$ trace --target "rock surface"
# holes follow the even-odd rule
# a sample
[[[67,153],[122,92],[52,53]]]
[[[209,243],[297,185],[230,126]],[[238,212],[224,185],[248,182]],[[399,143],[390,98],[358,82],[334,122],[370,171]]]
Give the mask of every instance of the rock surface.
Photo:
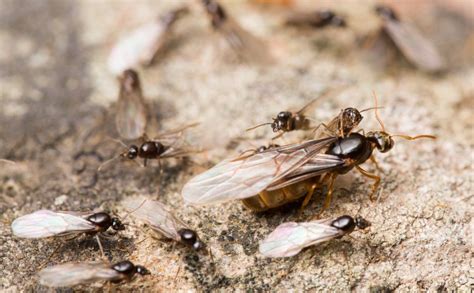
[[[212,258],[168,241],[156,240],[150,231],[127,218],[132,225],[124,232],[102,243],[111,261],[129,259],[150,269],[153,275],[116,287],[125,290],[249,290],[314,290],[380,292],[394,291],[449,290],[469,291],[472,287],[473,191],[472,186],[474,73],[471,54],[464,59],[463,35],[461,29],[449,34],[450,46],[443,40],[448,30],[429,31],[449,60],[450,72],[435,76],[420,73],[401,60],[391,60],[386,67],[384,56],[374,56],[360,47],[360,37],[376,30],[379,23],[370,10],[371,5],[349,4],[337,8],[350,17],[348,30],[299,31],[281,26],[283,13],[277,8],[260,8],[248,3],[225,2],[232,13],[244,26],[267,41],[278,62],[266,67],[235,62],[210,29],[204,13],[195,1],[190,1],[192,13],[178,25],[165,56],[154,66],[140,71],[145,95],[152,106],[157,132],[195,121],[202,123],[190,132],[190,142],[209,150],[190,159],[165,162],[161,176],[156,164],[145,168],[118,161],[99,174],[96,170],[100,163],[120,152],[120,146],[106,139],[117,135],[113,122],[113,106],[118,90],[114,77],[107,72],[106,61],[112,45],[122,34],[178,5],[178,1],[66,1],[0,1],[0,126],[0,157],[16,161],[15,166],[0,162],[0,290],[15,291],[47,290],[37,284],[36,273],[42,266],[73,261],[93,261],[101,258],[94,238],[83,237],[70,241],[17,239],[11,235],[10,224],[15,217],[40,209],[81,210],[105,209],[125,218],[121,200],[138,195],[159,200],[176,209],[176,214],[197,231],[212,250]],[[258,241],[283,221],[306,221],[319,211],[325,197],[319,192],[302,214],[298,214],[298,204],[262,214],[254,214],[237,203],[195,208],[184,205],[179,191],[187,180],[224,158],[265,142],[273,134],[264,128],[245,134],[246,128],[268,120],[281,110],[298,108],[327,89],[345,87],[334,97],[322,100],[308,115],[320,121],[327,121],[345,107],[367,108],[373,105],[372,90],[377,93],[385,126],[391,132],[409,134],[436,134],[437,140],[398,141],[390,153],[376,155],[383,172],[380,196],[376,202],[369,201],[370,182],[353,172],[339,178],[331,208],[323,213],[323,217],[361,214],[373,223],[368,233],[356,232],[347,237],[305,250],[296,257],[276,260],[266,259],[258,254]],[[370,111],[360,126],[366,130],[380,128]],[[102,284],[98,283],[78,290],[99,291]],[[57,253],[47,259],[59,244]],[[287,143],[297,135],[285,137]],[[435,20],[428,14],[426,22]]]

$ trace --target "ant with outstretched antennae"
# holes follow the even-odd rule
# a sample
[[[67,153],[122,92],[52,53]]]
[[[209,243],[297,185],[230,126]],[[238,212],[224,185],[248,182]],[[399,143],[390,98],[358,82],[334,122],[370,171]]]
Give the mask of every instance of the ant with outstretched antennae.
[[[154,159],[158,160],[158,164],[161,166],[160,159],[184,157],[197,152],[196,150],[190,150],[183,146],[184,142],[181,138],[184,131],[188,128],[196,126],[199,123],[194,123],[160,134],[156,139],[149,139],[145,134],[143,138],[144,142],[139,145],[135,144],[127,145],[121,141],[113,138],[112,140],[121,144],[125,149],[123,152],[111,159],[101,164],[98,169],[99,171],[103,169],[103,167],[120,158],[131,160],[141,166],[135,159],[140,158],[144,159],[144,163],[143,166],[147,166],[147,160]]]

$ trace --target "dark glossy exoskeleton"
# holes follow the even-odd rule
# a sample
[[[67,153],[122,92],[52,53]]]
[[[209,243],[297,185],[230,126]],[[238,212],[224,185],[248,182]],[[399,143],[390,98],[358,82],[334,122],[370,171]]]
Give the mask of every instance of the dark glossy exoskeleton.
[[[356,216],[355,219],[350,216],[344,215],[334,220],[330,225],[331,226],[335,228],[339,229],[345,232],[346,233],[351,233],[356,228],[361,229],[365,229],[371,225],[371,223],[360,216]]]
[[[102,212],[98,212],[100,213],[95,213],[87,217],[86,219],[92,223],[98,226],[101,230],[97,232],[102,232],[106,231],[110,227],[114,230],[118,231],[126,229],[125,228],[125,227],[120,220],[116,217],[111,217],[108,213]]]
[[[136,274],[143,276],[151,274],[149,270],[140,265],[135,265],[129,261],[122,261],[111,265],[108,263],[68,263],[46,268],[38,273],[40,284],[50,287],[69,287],[82,284],[86,284],[101,281],[107,281],[113,283],[117,283],[123,281],[131,281]]]
[[[310,13],[304,12],[300,12],[294,13],[287,18],[286,23],[287,25],[298,26],[308,26],[316,28],[320,28],[328,26],[342,27],[346,27],[346,22],[342,16],[336,14],[332,11],[328,10],[320,10],[322,11],[308,12]]]
[[[193,230],[185,228],[178,230],[177,232],[181,238],[181,242],[191,247],[196,250],[199,250],[206,246],[205,245],[198,237],[196,232]]]
[[[139,265],[134,265],[132,262],[128,261],[123,261],[116,263],[111,266],[112,269],[124,275],[126,280],[130,281],[135,274],[138,274],[143,276],[145,275],[149,275],[150,271],[143,266]],[[115,280],[117,281],[112,281],[115,282],[119,282],[122,280]]]
[[[137,158],[137,157],[145,159],[145,160],[150,159],[158,159],[166,150],[165,146],[161,143],[157,141],[146,141],[139,146],[135,145],[131,145],[128,150],[126,154],[125,153],[126,158],[132,160]]]

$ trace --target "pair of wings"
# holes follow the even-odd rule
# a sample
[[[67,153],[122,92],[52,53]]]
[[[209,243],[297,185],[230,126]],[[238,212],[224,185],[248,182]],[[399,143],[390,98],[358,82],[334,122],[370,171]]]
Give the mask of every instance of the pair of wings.
[[[56,212],[50,210],[40,210],[33,213],[19,217],[13,221],[11,226],[13,234],[18,237],[25,238],[42,238],[56,236],[60,236],[97,230],[97,226],[85,219],[93,213],[89,213]]]
[[[335,219],[325,219],[316,221],[296,223],[297,222],[288,222],[280,225],[262,241],[259,243],[259,252],[266,257],[290,257],[299,253],[303,248],[330,240],[346,234],[343,230],[334,227],[330,225]]]
[[[51,287],[68,287],[81,284],[90,283],[103,280],[108,281],[115,281],[123,279],[124,275],[112,269],[109,264],[101,263],[69,263],[46,268],[38,273],[40,284]]]
[[[182,237],[177,233],[181,229],[186,228],[186,224],[174,216],[165,205],[157,201],[149,200],[129,199],[124,202],[125,208],[135,217],[145,222],[154,230],[168,238],[180,241]]]
[[[141,65],[150,65],[162,49],[168,38],[173,23],[182,15],[187,12],[187,8],[179,8],[169,12],[160,19],[142,26],[138,28],[122,39],[114,46],[108,58],[108,67],[111,73],[118,75],[122,74],[122,72],[128,69],[135,69]]]
[[[242,158],[225,160],[207,171],[193,178],[183,187],[182,194],[184,199],[187,203],[197,205],[223,202],[251,197],[266,189],[278,189],[327,172],[344,165],[344,161],[335,156],[320,153],[328,145],[336,141],[337,137],[330,137],[316,140],[312,140],[299,144],[295,144],[274,148]]]
[[[384,24],[384,29],[406,58],[412,63],[422,70],[429,72],[435,72],[443,70],[445,67],[445,62],[434,45],[419,32],[415,27],[408,23],[388,18],[389,17],[383,17]]]
[[[238,22],[229,15],[220,4],[214,1],[209,1],[211,2],[205,5],[206,10],[211,14],[211,18],[215,17],[219,20],[218,24],[213,26],[224,38],[232,50],[243,60],[249,62],[253,62],[261,64],[269,64],[273,62],[273,59],[269,52],[265,42],[264,42],[243,28],[241,26]],[[208,9],[207,5],[218,7],[220,11],[224,11],[225,15],[223,16],[218,14],[218,12]]]

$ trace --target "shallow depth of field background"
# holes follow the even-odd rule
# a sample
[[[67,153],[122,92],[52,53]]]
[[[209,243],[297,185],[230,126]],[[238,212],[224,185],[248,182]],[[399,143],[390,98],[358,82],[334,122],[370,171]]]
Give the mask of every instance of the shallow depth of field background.
[[[189,134],[190,143],[208,150],[190,160],[168,160],[161,178],[156,163],[142,169],[131,163],[117,162],[99,174],[95,171],[101,162],[120,152],[121,148],[106,137],[117,137],[113,122],[113,106],[118,93],[117,80],[107,71],[106,60],[112,45],[121,35],[186,1],[68,1],[1,0],[0,10],[0,157],[18,161],[16,165],[0,164],[0,290],[40,290],[35,275],[60,241],[31,241],[13,238],[9,225],[15,217],[40,209],[71,210],[104,209],[125,217],[120,203],[124,198],[136,196],[158,199],[176,209],[176,213],[198,232],[212,250],[214,266],[208,256],[196,254],[185,247],[153,238],[149,229],[135,223],[113,240],[103,242],[113,261],[129,259],[150,269],[153,275],[118,287],[123,289],[167,291],[177,289],[212,290],[308,290],[367,291],[468,290],[473,282],[468,272],[472,265],[472,164],[474,88],[472,3],[435,1],[398,1],[396,6],[402,18],[416,24],[438,47],[448,62],[449,70],[440,76],[419,72],[401,59],[378,55],[362,47],[364,37],[376,31],[380,24],[372,9],[373,1],[321,1],[311,7],[329,6],[346,16],[349,25],[347,29],[300,30],[282,25],[286,7],[254,5],[249,1],[221,1],[228,10],[245,28],[266,41],[277,60],[276,64],[264,67],[238,63],[210,28],[207,17],[197,1],[188,1],[193,12],[178,23],[166,55],[152,67],[140,70],[144,93],[152,108],[157,132],[195,121],[202,123]],[[376,155],[383,170],[380,199],[376,202],[369,201],[370,182],[353,172],[338,179],[332,205],[322,216],[361,215],[373,222],[367,233],[355,232],[349,237],[310,248],[293,258],[277,260],[266,259],[257,254],[258,241],[283,221],[306,221],[320,209],[324,197],[319,192],[300,216],[297,204],[256,216],[237,202],[206,207],[184,207],[179,191],[187,180],[223,159],[264,143],[273,135],[266,127],[246,134],[246,128],[268,120],[281,110],[298,108],[327,89],[347,87],[336,96],[321,101],[308,115],[325,122],[346,107],[366,108],[373,105],[372,91],[376,92],[384,109],[380,111],[388,132],[409,134],[435,134],[439,140],[398,141],[390,153]],[[100,260],[96,240],[83,237],[64,244],[48,264]],[[372,112],[366,112],[361,127],[367,130],[379,129]],[[288,143],[298,138],[296,133],[285,138]],[[305,10],[306,1],[295,1]],[[88,291],[92,287],[77,287]]]

